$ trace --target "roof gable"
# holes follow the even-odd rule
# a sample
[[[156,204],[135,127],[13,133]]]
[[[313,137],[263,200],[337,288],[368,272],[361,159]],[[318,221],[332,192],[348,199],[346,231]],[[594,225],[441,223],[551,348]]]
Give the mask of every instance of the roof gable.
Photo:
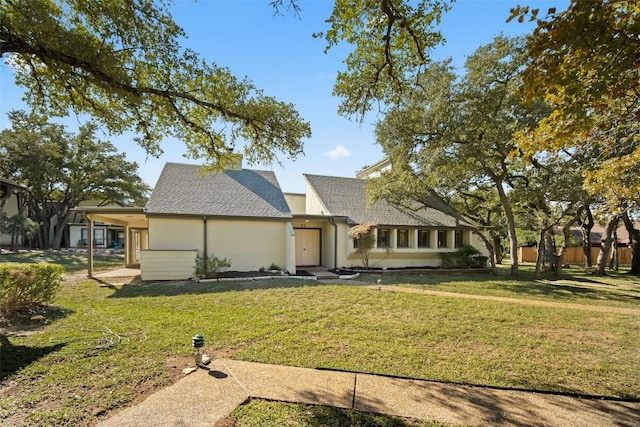
[[[468,226],[468,224],[462,223],[453,216],[442,211],[444,210],[451,211],[449,207],[440,200],[433,200],[433,206],[442,206],[442,210],[431,207],[422,207],[415,209],[409,209],[394,205],[383,200],[377,201],[372,206],[367,206],[366,193],[366,186],[367,180],[363,179],[325,176],[304,174],[306,179],[332,215],[349,217],[354,223],[374,222],[378,225],[444,227]]]
[[[274,172],[244,169],[240,170],[228,170],[202,176],[198,172],[200,167],[196,165],[173,163],[167,163],[162,172],[146,206],[146,212],[152,214],[197,215],[247,217],[289,218],[291,214]]]

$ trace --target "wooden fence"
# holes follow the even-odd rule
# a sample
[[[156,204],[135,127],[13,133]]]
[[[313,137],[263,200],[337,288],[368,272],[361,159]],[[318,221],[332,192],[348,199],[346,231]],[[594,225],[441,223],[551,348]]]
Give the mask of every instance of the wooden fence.
[[[567,248],[564,256],[563,263],[570,264],[584,264],[584,252],[582,247],[570,247]],[[519,260],[523,262],[536,262],[537,250],[535,247],[519,247]],[[631,265],[631,248],[626,247],[618,248],[619,265]],[[591,250],[592,262],[595,264],[598,255],[601,249],[597,247],[592,247]]]

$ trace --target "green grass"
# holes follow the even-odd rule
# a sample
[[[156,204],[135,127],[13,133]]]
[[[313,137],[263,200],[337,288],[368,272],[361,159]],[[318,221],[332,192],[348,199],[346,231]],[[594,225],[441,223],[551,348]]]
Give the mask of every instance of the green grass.
[[[103,288],[93,281],[70,282],[61,288],[54,307],[43,313],[48,320],[42,332],[22,337],[0,335],[0,382],[0,425],[85,425],[157,388],[172,383],[172,375],[192,360],[191,336],[201,332],[206,338],[205,352],[213,357],[224,356],[243,360],[306,367],[321,367],[455,382],[640,399],[640,315],[622,314],[396,292],[383,292],[352,285],[327,285],[301,280],[272,280],[249,282],[198,283],[137,283]],[[537,289],[533,292],[514,291],[514,281],[483,274],[472,280],[440,277],[444,284],[420,282],[419,278],[383,276],[386,281],[460,292],[517,296],[583,304],[597,301],[640,309],[633,280],[611,277],[601,290],[576,291],[568,297],[557,291],[556,284],[521,279],[516,286]],[[582,288],[580,280],[561,285]]]
[[[342,427],[346,426],[355,427],[430,427],[445,426],[446,424],[434,422],[404,419],[397,417],[377,415],[323,406],[317,406],[266,401],[262,400],[252,400],[246,404],[239,406],[230,417],[236,427],[275,426],[304,427]]]
[[[506,297],[598,305],[637,307],[640,302],[640,278],[621,272],[608,272],[607,276],[599,277],[593,276],[580,267],[564,268],[562,277],[557,278],[551,273],[544,272],[541,280],[534,280],[534,266],[525,264],[520,266],[520,278],[510,278],[508,266],[499,266],[497,277],[489,273],[441,273],[436,270],[423,273],[404,273],[362,274],[358,279],[374,284],[380,279],[380,284],[470,294]]]
[[[72,254],[60,252],[38,251],[31,252],[9,253],[2,253],[0,256],[0,262],[15,263],[27,263],[44,262],[62,265],[67,273],[86,271],[88,267],[87,254]],[[122,255],[114,254],[94,254],[94,270],[102,270],[120,266],[124,266],[124,260]]]

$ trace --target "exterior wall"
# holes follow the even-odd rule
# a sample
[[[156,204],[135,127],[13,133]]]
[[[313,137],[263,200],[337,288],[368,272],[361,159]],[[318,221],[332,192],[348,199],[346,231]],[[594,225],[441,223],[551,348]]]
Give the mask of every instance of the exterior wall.
[[[15,194],[11,194],[5,202],[3,209],[2,207],[2,212],[6,213],[8,217],[14,216],[18,213],[18,209],[17,198]],[[9,246],[11,243],[11,236],[8,234],[0,234],[0,245],[5,246]],[[20,239],[18,243],[21,243],[21,239]]]
[[[197,218],[188,218],[184,219],[176,218],[163,218],[149,217],[149,249],[154,250],[196,250],[201,254],[204,247],[204,228],[203,219]]]
[[[152,280],[186,280],[194,277],[195,259],[198,252],[194,250],[185,250],[181,251],[175,250],[140,250],[140,260],[141,280],[145,281]]]
[[[327,208],[323,204],[313,188],[306,181],[306,194],[305,213],[308,215],[330,215]]]
[[[287,252],[289,233],[286,221],[250,220],[229,220],[208,219],[207,244],[208,255],[213,255],[217,257],[230,259],[231,265],[230,270],[249,271],[258,270],[262,267],[268,268],[273,262],[284,269],[289,262]]]
[[[446,246],[438,248],[438,229],[429,229],[429,247],[418,247],[418,228],[409,228],[409,246],[398,248],[398,228],[403,229],[408,227],[390,227],[379,227],[390,229],[390,248],[384,248],[373,247],[369,254],[369,267],[374,268],[432,267],[439,267],[441,263],[438,255],[439,253],[456,251],[455,244],[455,229],[439,229],[446,232]],[[353,239],[348,237],[348,228],[346,224],[342,224],[340,236],[345,236],[339,244],[338,257],[338,268],[363,267],[360,254],[353,248]],[[463,230],[463,244],[477,243],[469,230]],[[484,244],[477,245],[473,245],[485,255]],[[377,238],[378,229],[374,229],[374,234]]]
[[[291,193],[284,193],[284,196],[289,208],[293,215],[302,215],[306,214],[306,199],[305,194]]]

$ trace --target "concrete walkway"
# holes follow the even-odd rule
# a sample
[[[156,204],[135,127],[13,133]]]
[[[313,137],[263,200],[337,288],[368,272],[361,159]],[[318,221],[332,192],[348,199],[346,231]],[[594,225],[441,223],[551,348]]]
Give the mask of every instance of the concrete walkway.
[[[494,426],[640,426],[640,403],[579,398],[568,396],[449,384],[419,380],[403,379],[372,375],[261,364],[225,359],[211,361],[207,369],[200,369],[152,395],[139,404],[125,409],[98,425],[102,427],[149,426],[213,426],[215,422],[227,416],[239,405],[251,398],[259,398],[280,401],[322,405],[456,424]]]

